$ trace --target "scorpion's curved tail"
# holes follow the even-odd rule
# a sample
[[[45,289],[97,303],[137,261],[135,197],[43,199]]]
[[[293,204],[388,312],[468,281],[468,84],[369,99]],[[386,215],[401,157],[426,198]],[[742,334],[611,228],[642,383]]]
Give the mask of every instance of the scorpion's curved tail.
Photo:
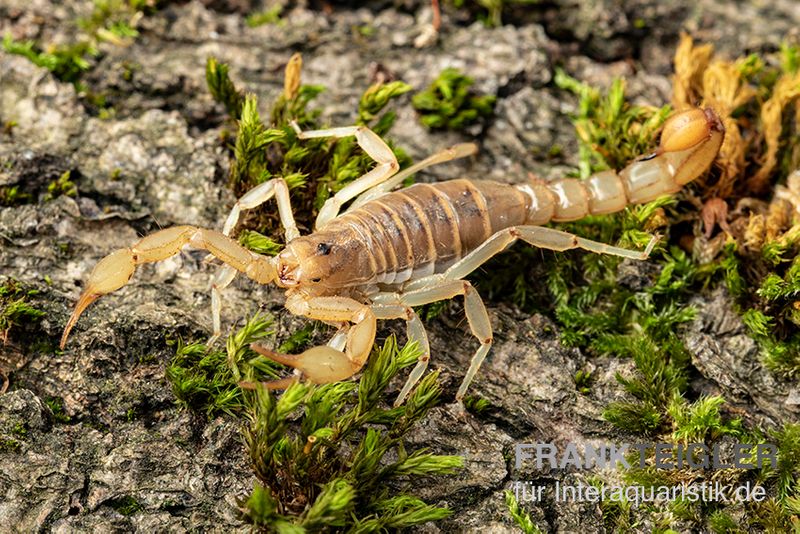
[[[675,114],[664,125],[658,150],[653,154],[639,158],[620,171],[601,171],[584,180],[566,178],[549,182],[537,180],[532,183],[516,186],[529,197],[526,225],[540,225],[550,221],[570,221],[579,219],[591,214],[605,214],[622,210],[629,204],[645,203],[664,195],[675,193],[684,185],[699,177],[713,162],[723,141],[725,131],[719,116],[712,108],[690,110]]]

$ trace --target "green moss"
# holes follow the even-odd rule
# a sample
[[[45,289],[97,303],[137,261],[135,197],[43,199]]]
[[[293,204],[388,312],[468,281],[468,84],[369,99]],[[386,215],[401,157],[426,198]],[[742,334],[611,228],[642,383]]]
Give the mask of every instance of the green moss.
[[[244,519],[255,526],[281,531],[312,532],[331,527],[348,528],[358,532],[369,532],[400,529],[446,517],[450,511],[426,503],[415,496],[390,490],[394,481],[410,480],[414,477],[449,473],[462,466],[461,457],[435,455],[423,450],[407,452],[403,444],[404,437],[413,427],[438,401],[440,389],[437,383],[438,373],[430,373],[422,379],[403,407],[386,408],[387,386],[400,370],[416,362],[418,353],[414,345],[399,349],[391,337],[383,347],[373,353],[359,383],[343,382],[318,386],[295,383],[279,397],[260,387],[244,393],[249,423],[245,433],[246,443],[259,483],[244,504]]]
[[[16,453],[20,451],[23,445],[17,440],[13,439],[0,439],[0,453]]]
[[[31,195],[24,192],[20,191],[19,186],[4,186],[0,188],[0,206],[9,207],[27,203],[31,201]]]
[[[777,501],[787,507],[794,507],[800,495],[800,423],[787,423],[780,429],[771,432],[770,437],[777,446],[778,461],[775,469],[765,469],[766,479],[774,482],[777,493]]]
[[[252,230],[242,230],[239,235],[239,243],[256,253],[265,255],[274,256],[278,254],[283,249],[283,245],[264,235]]]
[[[123,497],[110,500],[109,505],[120,514],[127,517],[135,515],[144,509],[144,506],[133,497],[128,495]]]
[[[33,295],[39,294],[37,290],[27,288],[14,279],[6,279],[0,286],[0,342],[5,343],[11,336],[13,331],[39,322],[46,313],[34,307],[28,301]]]
[[[531,520],[530,516],[520,505],[515,497],[513,492],[506,490],[504,493],[507,508],[511,517],[524,534],[541,534],[541,531],[537,525]]]
[[[608,499],[600,501],[600,508],[604,525],[609,532],[624,533],[632,532],[633,521],[632,512],[632,503],[623,497],[620,499]],[[589,484],[601,491],[605,485],[605,481],[595,475],[587,478]]]
[[[772,272],[766,273],[755,291],[750,290],[751,285],[741,275],[741,259],[732,253],[722,261],[735,271],[733,283],[728,282],[729,287],[734,286],[733,295],[737,297],[742,310],[742,319],[752,335],[761,345],[764,355],[764,364],[773,372],[788,378],[792,378],[800,374],[800,334],[797,330],[800,322],[800,255],[789,256],[795,252],[784,246],[780,252],[774,247],[770,247],[766,253]],[[744,272],[751,278],[765,271],[762,268],[751,268]]]
[[[554,81],[557,86],[580,97],[578,113],[573,119],[579,139],[579,173],[582,178],[588,177],[591,173],[607,169],[621,169],[635,158],[652,151],[658,130],[672,111],[668,105],[658,109],[631,105],[625,100],[625,82],[621,79],[615,79],[606,95],[594,88],[582,83],[566,74],[563,70],[557,68]]]
[[[62,397],[50,396],[45,399],[45,403],[50,409],[53,414],[54,419],[58,422],[66,425],[72,421],[71,417],[67,415],[64,406],[64,401]]]
[[[469,90],[475,81],[454,68],[447,68],[441,72],[437,78],[427,89],[416,94],[412,99],[413,106],[419,112],[421,122],[427,127],[433,129],[443,129],[460,130],[481,118],[485,118],[492,114],[496,97],[492,95],[475,95]]]
[[[582,394],[588,394],[591,390],[591,384],[593,380],[592,372],[588,370],[580,370],[575,373],[573,378],[577,391]]]
[[[703,397],[691,403],[679,396],[674,396],[667,408],[667,412],[672,419],[672,438],[675,442],[694,443],[712,442],[725,435],[738,438],[745,437],[741,419],[736,418],[729,420],[724,420],[720,409],[725,402],[721,396],[716,395]]]
[[[11,433],[15,436],[21,439],[26,439],[28,435],[28,431],[27,427],[25,423],[20,421],[15,424],[11,427]]]
[[[283,19],[281,18],[284,8],[284,6],[280,4],[276,4],[263,11],[251,14],[246,17],[246,24],[250,27],[256,27],[267,24],[276,24],[280,25],[284,23]]]
[[[56,198],[62,195],[73,197],[77,196],[77,186],[70,179],[73,172],[67,169],[59,178],[48,185],[47,193],[45,197],[45,202]]]
[[[50,71],[60,80],[70,82],[77,82],[83,73],[90,68],[89,58],[97,57],[98,51],[91,42],[80,42],[68,45],[61,45],[43,48],[34,41],[15,41],[10,34],[5,34],[3,41],[3,49],[8,53],[23,56],[36,65],[45,68]]]
[[[75,83],[82,91],[86,87],[79,83],[83,73],[92,68],[95,58],[99,56],[98,43],[104,41],[119,45],[129,45],[138,34],[134,27],[143,14],[152,11],[157,2],[145,0],[94,0],[92,13],[87,17],[74,21],[83,32],[72,42],[55,45],[47,45],[33,41],[15,41],[8,32],[3,38],[3,49],[7,52],[25,57],[33,63],[52,72],[55,77],[62,81]]]
[[[658,442],[716,444],[726,439],[744,443],[778,442],[783,462],[775,471],[760,472],[743,470],[723,474],[735,481],[764,484],[769,492],[766,503],[728,504],[680,501],[634,507],[629,502],[607,501],[600,504],[608,531],[634,531],[642,517],[646,517],[656,532],[667,532],[674,524],[689,524],[697,530],[736,531],[738,518],[744,517],[741,524],[781,532],[792,529],[793,505],[800,505],[796,492],[798,471],[791,426],[765,438],[760,429],[747,426],[718,395],[695,397],[687,378],[695,374],[689,354],[678,335],[682,324],[694,319],[696,311],[687,304],[697,294],[723,283],[742,305],[744,323],[767,351],[765,363],[789,377],[796,374],[800,344],[795,345],[796,317],[793,307],[800,294],[800,281],[795,272],[796,241],[785,238],[765,251],[763,259],[771,265],[769,274],[747,262],[734,242],[727,243],[717,261],[701,265],[676,244],[685,226],[671,226],[695,208],[674,198],[666,198],[607,216],[594,216],[558,227],[586,238],[630,248],[643,248],[655,229],[664,234],[649,259],[650,268],[637,270],[633,281],[620,276],[620,258],[579,252],[555,253],[516,246],[470,277],[483,294],[517,303],[524,309],[548,313],[556,319],[563,344],[579,347],[591,357],[602,355],[632,360],[633,370],[617,374],[617,381],[628,397],[605,406],[603,417],[620,431]],[[580,144],[578,177],[609,168],[619,169],[640,154],[653,153],[658,131],[670,110],[632,106],[625,101],[623,82],[615,82],[606,95],[559,72],[555,84],[580,96],[579,110],[574,119]],[[681,484],[711,478],[711,472],[630,468],[621,473],[626,484],[648,486]],[[575,376],[576,388],[583,392],[589,377],[582,372]],[[760,272],[760,282],[753,284],[753,274]],[[593,483],[602,486],[603,481],[596,477]]]
[[[278,376],[274,370],[281,367],[251,350],[248,345],[269,335],[271,320],[257,315],[248,320],[240,330],[229,338],[225,351],[210,349],[201,343],[184,344],[181,340],[177,342],[176,354],[166,369],[166,374],[178,402],[185,407],[204,412],[210,417],[223,413],[233,415],[240,414],[245,408],[242,391],[238,384],[243,379],[259,381]]]
[[[223,104],[229,116],[233,119],[238,120],[241,116],[241,112],[244,101],[244,94],[236,88],[229,76],[229,68],[227,64],[218,62],[215,58],[211,57],[207,59],[206,68],[206,80],[209,91],[214,99],[219,103]]]
[[[304,85],[299,81],[302,62],[297,54],[287,64],[285,90],[269,109],[269,122],[258,112],[258,98],[254,95],[246,95],[231,82],[226,65],[209,58],[206,73],[209,89],[216,100],[225,106],[230,116],[238,121],[238,129],[233,147],[230,182],[235,195],[240,196],[258,184],[275,177],[282,177],[289,186],[296,221],[301,228],[311,228],[317,212],[329,197],[373,167],[375,163],[357,145],[354,138],[322,138],[299,140],[292,126],[295,122],[302,130],[320,129],[318,110],[311,109],[310,104],[324,88],[316,85]],[[383,137],[392,126],[396,117],[393,111],[384,111],[390,102],[410,90],[408,85],[398,81],[369,87],[359,101],[357,124],[368,126]],[[275,252],[284,238],[273,206],[249,211],[244,218],[242,228],[258,233],[247,233],[240,239],[243,244],[268,253]],[[391,147],[402,167],[411,162],[401,149]]]
[[[99,40],[106,41],[116,44],[130,44],[131,40],[139,35],[134,26],[142,14],[153,11],[157,2],[150,0],[93,0],[93,9],[89,17],[78,19],[78,26],[87,34]]]
[[[721,510],[712,513],[709,517],[708,521],[708,525],[711,531],[717,534],[737,534],[746,532],[730,515]]]
[[[478,415],[487,411],[492,406],[490,402],[486,399],[481,397],[475,396],[466,396],[463,400],[464,408],[469,412]]]
[[[780,46],[781,66],[781,70],[786,73],[796,73],[800,68],[800,46],[795,45],[791,45],[787,42],[783,41]]]
[[[29,430],[26,422],[20,420],[15,417],[11,417],[5,421],[0,430],[0,452],[11,453],[18,453],[22,448],[23,444],[28,438]]]
[[[461,457],[435,455],[425,450],[405,451],[404,438],[438,401],[441,391],[437,383],[438,372],[424,376],[403,407],[387,407],[388,384],[402,370],[417,362],[418,352],[413,344],[400,349],[392,338],[372,354],[359,382],[341,382],[319,386],[295,383],[279,397],[259,385],[262,381],[276,377],[275,364],[250,350],[250,343],[266,337],[270,322],[262,317],[254,317],[228,339],[226,352],[209,350],[201,344],[178,344],[177,353],[166,372],[179,402],[185,406],[211,414],[222,412],[246,419],[245,441],[258,481],[250,496],[242,502],[243,519],[254,526],[284,532],[314,532],[335,527],[347,527],[360,533],[400,529],[446,517],[450,511],[429,504],[410,494],[389,489],[418,477],[450,473],[462,466]],[[278,349],[293,350],[306,343],[311,330],[306,329]],[[127,508],[137,510],[125,502],[119,502]]]

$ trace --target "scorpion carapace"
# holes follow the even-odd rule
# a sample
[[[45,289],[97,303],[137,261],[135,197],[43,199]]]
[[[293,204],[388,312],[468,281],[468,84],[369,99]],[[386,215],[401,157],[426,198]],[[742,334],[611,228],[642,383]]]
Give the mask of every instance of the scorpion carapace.
[[[409,340],[418,342],[422,354],[397,398],[399,405],[423,374],[430,356],[427,334],[413,307],[463,295],[469,327],[480,343],[456,396],[460,402],[492,344],[492,329],[484,304],[465,276],[518,239],[538,247],[559,251],[577,248],[636,259],[646,259],[655,241],[655,237],[644,251],[629,250],[585,239],[556,229],[539,226],[550,221],[565,221],[622,210],[628,204],[645,202],[675,191],[704,172],[713,162],[725,136],[722,124],[713,109],[694,109],[673,115],[663,127],[660,145],[655,153],[639,158],[620,171],[603,171],[583,180],[532,181],[518,186],[463,179],[431,184],[419,184],[392,192],[407,176],[431,165],[476,153],[474,144],[461,144],[442,151],[400,172],[394,154],[382,139],[364,126],[302,132],[297,128],[299,138],[355,136],[358,145],[378,163],[371,171],[342,189],[325,203],[317,218],[314,233],[300,238],[292,213],[286,183],[280,177],[258,185],[236,202],[221,232],[189,226],[169,228],[147,236],[130,247],[113,252],[96,265],[64,331],[61,343],[63,349],[70,331],[85,308],[98,297],[126,285],[138,264],[159,261],[178,253],[184,245],[206,250],[224,263],[212,282],[212,317],[215,339],[220,333],[221,292],[239,272],[262,284],[273,282],[286,289],[286,307],[291,312],[340,327],[327,346],[314,347],[298,355],[277,354],[261,346],[254,349],[299,370],[302,376],[318,384],[349,378],[362,368],[374,343],[377,319],[406,319]],[[254,254],[228,237],[243,209],[252,209],[275,196],[288,245],[274,258]],[[298,378],[294,376],[265,384],[272,388],[283,388]],[[338,214],[344,204],[352,201],[346,213]]]

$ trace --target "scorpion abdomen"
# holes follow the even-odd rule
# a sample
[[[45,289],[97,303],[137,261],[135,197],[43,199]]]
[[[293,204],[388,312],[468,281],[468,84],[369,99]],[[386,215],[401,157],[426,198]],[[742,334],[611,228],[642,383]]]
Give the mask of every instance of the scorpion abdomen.
[[[474,181],[463,179],[434,184],[419,184],[385,195],[343,215],[326,226],[325,231],[333,232],[349,230],[348,234],[358,236],[366,242],[366,249],[374,256],[375,282],[382,284],[397,284],[431,274],[441,272],[486,241],[497,230],[525,223],[528,197],[514,186],[490,181]]]

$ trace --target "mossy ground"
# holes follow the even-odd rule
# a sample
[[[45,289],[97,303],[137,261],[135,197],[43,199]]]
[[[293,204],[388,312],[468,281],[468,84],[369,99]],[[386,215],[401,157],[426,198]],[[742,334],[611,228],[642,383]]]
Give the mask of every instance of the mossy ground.
[[[728,240],[709,255],[708,199],[717,198],[726,203],[764,193],[764,185],[732,188],[723,185],[733,172],[722,164],[680,198],[665,198],[612,215],[592,217],[560,227],[594,240],[642,249],[655,231],[664,235],[650,259],[658,271],[645,287],[619,287],[617,274],[620,258],[577,253],[557,254],[545,253],[538,277],[531,274],[532,250],[519,248],[494,260],[483,273],[502,273],[501,277],[478,273],[473,280],[492,300],[510,299],[522,308],[552,313],[560,326],[562,343],[597,354],[633,359],[635,375],[617,378],[631,400],[613,402],[606,407],[603,418],[623,432],[669,442],[704,442],[712,444],[726,437],[757,444],[771,436],[780,442],[781,468],[738,476],[769,487],[770,501],[752,506],[722,506],[679,502],[652,509],[659,530],[668,529],[672,520],[690,521],[702,528],[725,531],[725,525],[759,525],[766,529],[789,528],[794,523],[798,493],[793,448],[784,437],[798,431],[791,423],[779,429],[746,428],[741,419],[726,411],[722,396],[694,398],[687,383],[692,361],[678,334],[681,324],[694,320],[695,312],[686,302],[696,293],[724,283],[740,300],[745,321],[764,344],[768,367],[789,377],[797,372],[797,337],[792,328],[770,328],[798,317],[792,306],[800,278],[795,272],[794,230],[789,229],[790,217],[761,242],[761,257],[771,257],[771,274],[762,268],[760,288],[748,294],[741,277],[744,245],[728,232],[727,217],[719,218]],[[671,107],[651,108],[627,104],[622,81],[617,81],[606,95],[558,71],[556,85],[579,96],[581,105],[574,120],[580,143],[578,177],[609,168],[620,168],[636,157],[653,150],[659,128],[671,112]],[[422,110],[421,120],[430,127],[461,127],[481,113],[483,102],[467,115],[458,110],[466,98],[469,80],[448,71],[425,92],[414,97],[415,106]],[[239,131],[233,176],[243,168],[251,168],[241,139],[263,135],[266,130],[245,100]],[[794,76],[794,51],[786,49],[782,70],[770,71],[752,57],[747,63],[750,80],[770,80],[761,90],[767,96],[783,77]],[[697,471],[667,476],[654,470],[631,470],[624,477],[628,484],[673,485],[705,474]],[[778,114],[777,120],[787,128],[749,148],[751,161],[762,161],[772,145],[790,144],[797,131]],[[604,503],[606,525],[613,530],[631,528],[632,510],[617,503]],[[770,184],[783,183],[797,162],[773,164],[768,173]],[[230,111],[242,97],[223,79],[217,92]],[[312,214],[329,190],[337,187],[331,173],[317,180],[317,203],[309,210]],[[272,114],[280,127],[286,103],[298,98],[303,89],[285,93]],[[752,106],[748,120],[765,130],[776,128],[774,114],[758,123],[758,107]],[[534,528],[516,503],[509,501],[510,514],[527,530]],[[581,371],[575,377],[576,389],[585,394],[591,390],[591,374]],[[275,128],[264,144],[288,138],[285,123],[283,132]],[[432,320],[442,309],[441,305],[424,309],[425,320]],[[777,303],[769,308],[775,315],[766,315],[758,299]],[[305,118],[308,99],[301,99],[296,114]],[[293,150],[291,137],[279,147],[285,155]],[[545,290],[529,283],[530,279],[545,278]],[[309,175],[283,166],[285,176]],[[286,82],[294,76],[299,89],[299,73],[291,74],[291,61]],[[275,252],[278,246],[271,242],[260,250]],[[469,402],[469,410],[475,412],[479,403]],[[353,166],[354,173],[362,172],[365,166]],[[723,158],[733,149],[728,141]],[[721,103],[708,97],[717,110]],[[720,190],[729,192],[728,198],[717,194]],[[726,124],[734,119],[724,114]]]
[[[259,483],[242,505],[242,518],[252,525],[282,532],[313,532],[334,527],[360,532],[402,528],[447,517],[448,509],[430,505],[410,493],[415,478],[450,473],[462,466],[461,457],[435,455],[425,450],[405,451],[404,438],[439,400],[441,390],[437,383],[438,373],[427,374],[402,407],[390,408],[386,387],[398,373],[416,362],[419,353],[413,345],[399,348],[392,338],[372,354],[359,382],[345,382],[318,386],[296,383],[277,396],[261,385],[262,381],[276,377],[277,365],[248,347],[269,333],[269,320],[258,316],[251,319],[235,334],[228,339],[226,351],[210,350],[201,344],[181,345],[166,372],[176,396],[183,405],[212,415],[221,412],[244,419],[245,442]]]
[[[640,248],[654,231],[665,235],[652,257],[653,277],[643,287],[619,286],[618,259],[579,253],[555,254],[517,247],[492,263],[503,278],[477,275],[473,280],[492,301],[513,302],[522,309],[543,311],[557,320],[563,342],[594,355],[610,354],[633,361],[636,371],[617,377],[628,399],[607,405],[604,418],[622,432],[670,442],[697,440],[711,444],[726,439],[777,443],[780,452],[778,468],[736,476],[766,485],[770,500],[757,505],[713,505],[676,503],[645,510],[659,532],[682,520],[699,530],[730,532],[759,528],[781,532],[797,526],[800,428],[794,424],[762,429],[746,425],[719,396],[699,396],[690,389],[691,359],[676,332],[694,316],[687,303],[692,295],[723,284],[737,299],[744,321],[764,347],[764,361],[780,378],[795,379],[800,369],[797,300],[800,277],[792,186],[787,177],[797,166],[797,49],[785,46],[779,60],[751,57],[735,62],[712,63],[709,49],[684,44],[677,62],[676,107],[705,99],[724,114],[730,138],[721,159],[708,176],[677,200],[663,200],[607,217],[594,217],[562,227],[604,242]],[[400,349],[390,342],[374,354],[360,382],[320,387],[297,385],[280,397],[239,386],[273,377],[275,368],[269,361],[249,351],[247,344],[268,334],[269,322],[257,317],[231,337],[226,351],[210,351],[198,344],[181,345],[167,372],[178,400],[199,411],[244,418],[249,452],[260,483],[242,506],[243,518],[255,525],[289,531],[291,522],[313,531],[323,526],[367,531],[402,527],[445,516],[447,512],[404,493],[411,477],[450,471],[458,467],[457,459],[404,451],[402,437],[440,396],[435,374],[429,374],[405,408],[389,409],[385,383],[415,358],[413,348]],[[208,84],[235,123],[230,183],[236,195],[273,176],[283,176],[293,187],[293,200],[303,230],[308,230],[323,200],[373,164],[348,139],[299,143],[288,123],[294,119],[305,129],[321,126],[311,105],[322,87],[301,85],[299,63],[290,59],[284,93],[262,118],[256,97],[244,94],[230,82],[225,65],[208,61]],[[575,122],[582,154],[576,176],[619,166],[650,149],[668,110],[627,105],[620,83],[607,96],[562,74],[555,85],[580,95],[581,107]],[[155,6],[136,2],[97,3],[98,15],[84,25],[85,36],[63,49],[4,39],[5,50],[25,56],[92,95],[79,85],[80,75],[93,64],[97,39],[133,39],[137,14]],[[399,82],[365,88],[356,120],[386,135],[395,119],[384,107],[410,89]],[[255,251],[275,254],[282,238],[271,208],[245,218],[239,238]],[[6,336],[23,321],[36,321],[40,312],[27,303],[24,289],[3,289]],[[627,503],[602,505],[606,525],[613,530],[635,530],[638,512]],[[625,475],[628,484],[673,484],[689,477],[708,478],[712,473],[699,471],[668,476],[658,472],[632,470]],[[47,187],[50,197],[75,194],[69,170]],[[528,533],[538,530],[518,503],[508,500],[509,515]],[[472,9],[496,20],[503,13],[503,3],[480,2]],[[0,204],[11,205],[33,201],[11,188],[0,191]],[[114,501],[120,514],[135,514],[141,507],[133,496]],[[592,389],[592,375],[582,371],[574,376],[576,389],[584,394]],[[17,449],[25,427],[14,427],[4,446]],[[353,488],[376,488],[389,479],[391,491],[359,494]],[[484,411],[486,402],[476,398],[465,403],[472,414]],[[300,350],[308,331],[300,331],[287,351]],[[279,13],[267,13],[251,23],[278,22]],[[697,73],[706,67],[716,74],[707,85]],[[456,108],[452,113],[442,109],[438,116],[469,118]],[[734,208],[747,198],[759,201],[740,211]],[[772,200],[779,186],[788,191],[780,200]],[[531,285],[530,279],[546,279],[544,287]],[[435,320],[436,308],[431,307],[426,320]],[[720,199],[728,213],[719,212]]]
[[[561,329],[561,342],[597,354],[633,359],[636,371],[632,376],[617,375],[617,380],[631,400],[611,402],[602,416],[626,435],[637,435],[654,442],[715,444],[727,438],[742,443],[775,443],[778,448],[778,466],[757,471],[740,470],[727,474],[732,482],[762,484],[769,497],[761,503],[728,504],[680,501],[645,507],[643,516],[624,503],[606,501],[602,505],[606,526],[612,531],[635,531],[638,519],[648,518],[656,532],[667,532],[677,522],[716,532],[742,532],[757,528],[779,533],[799,528],[800,468],[792,436],[800,430],[798,424],[786,421],[775,429],[748,426],[726,406],[723,396],[696,396],[687,383],[692,370],[691,356],[678,335],[682,324],[693,320],[696,312],[688,303],[692,296],[723,284],[736,299],[744,321],[763,348],[763,363],[771,371],[792,381],[800,371],[800,339],[797,327],[798,263],[796,198],[787,192],[775,199],[775,191],[792,191],[791,172],[800,165],[797,148],[800,83],[797,67],[798,48],[783,47],[779,63],[753,56],[732,62],[715,60],[717,77],[698,86],[696,81],[713,56],[710,46],[694,48],[687,38],[678,50],[676,84],[676,108],[703,100],[721,114],[729,133],[718,160],[707,175],[676,198],[666,198],[613,215],[588,218],[558,227],[592,239],[641,249],[654,231],[664,236],[648,261],[658,267],[644,288],[619,285],[619,258],[575,253],[536,253],[541,264],[532,275],[530,250],[515,250],[486,267],[484,273],[503,272],[503,276],[475,275],[475,284],[496,299],[511,297],[520,307],[552,313]],[[656,132],[671,108],[645,108],[625,103],[623,82],[615,82],[606,96],[560,72],[554,82],[580,97],[579,113],[573,118],[580,143],[580,178],[607,168],[619,168],[636,155],[652,151]],[[667,471],[631,469],[622,476],[626,484],[648,487],[673,486],[716,476],[712,470]],[[591,386],[591,378],[581,371],[575,378],[576,388],[585,394]],[[530,530],[513,501],[509,510],[523,529]],[[543,278],[548,282],[546,292],[527,281]],[[735,205],[756,205],[756,210],[733,210]]]

